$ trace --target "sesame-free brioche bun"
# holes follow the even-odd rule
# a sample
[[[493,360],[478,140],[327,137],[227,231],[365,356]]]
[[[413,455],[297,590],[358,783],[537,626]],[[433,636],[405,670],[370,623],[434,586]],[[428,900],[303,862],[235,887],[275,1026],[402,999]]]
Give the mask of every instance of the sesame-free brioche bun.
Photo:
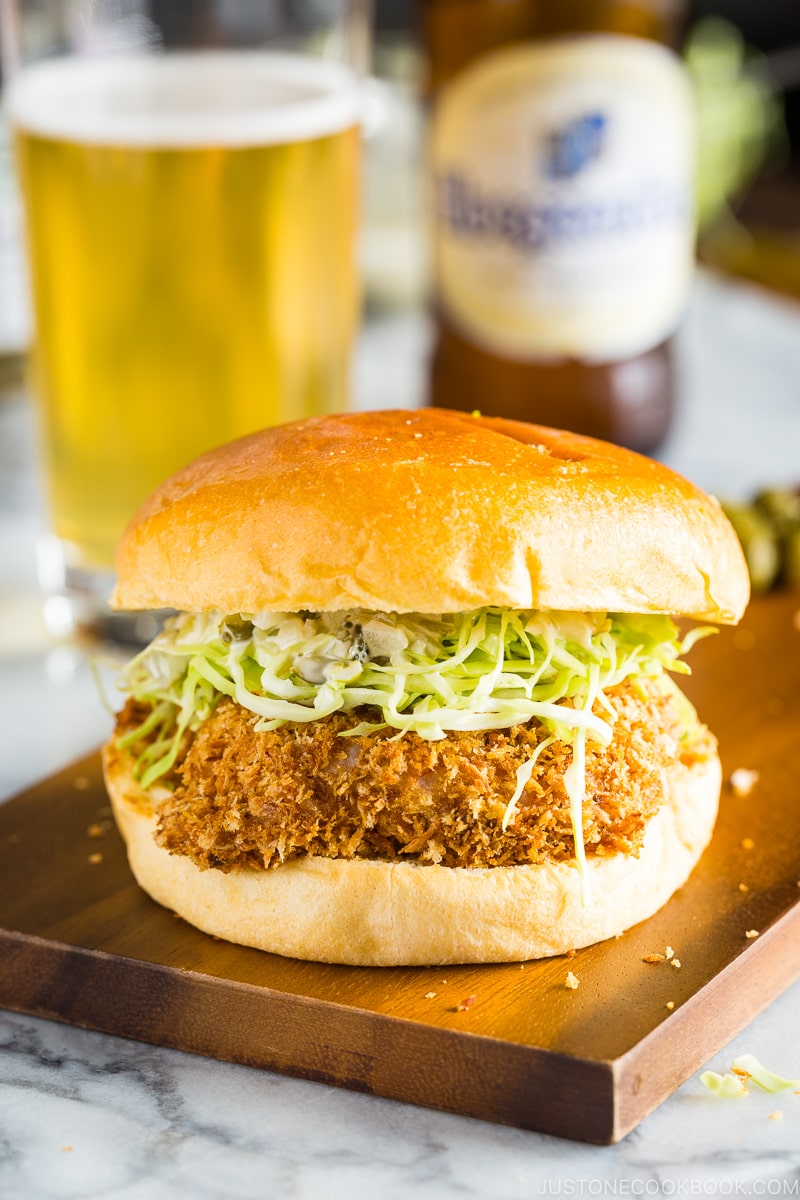
[[[588,859],[589,903],[583,904],[581,876],[573,862],[470,869],[373,860],[308,857],[293,859],[274,869],[201,870],[189,857],[169,853],[154,841],[158,788],[145,793],[133,777],[131,758],[111,741],[104,750],[104,769],[115,818],[126,843],[130,865],[137,882],[154,899],[205,932],[230,941],[297,958],[354,965],[384,966],[517,961],[556,955],[614,936],[654,914],[685,881],[710,838],[716,816],[722,769],[715,753],[688,766],[676,760],[665,781],[664,804],[649,821],[639,857],[621,853]]]
[[[217,449],[178,471],[140,508],[123,537],[118,552],[114,607],[130,609],[222,610],[229,613],[363,608],[380,611],[447,613],[487,606],[591,612],[668,613],[725,623],[738,621],[749,596],[748,574],[738,542],[718,503],[669,469],[635,453],[588,437],[503,419],[426,409],[319,417],[268,429]]]

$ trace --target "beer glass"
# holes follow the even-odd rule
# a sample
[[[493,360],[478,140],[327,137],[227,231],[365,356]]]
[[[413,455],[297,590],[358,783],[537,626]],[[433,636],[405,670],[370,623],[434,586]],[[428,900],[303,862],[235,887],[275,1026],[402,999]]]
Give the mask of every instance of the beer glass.
[[[365,53],[365,0],[20,0],[3,0],[4,73],[10,80],[7,99],[24,199],[36,328],[32,365],[53,531],[42,558],[43,583],[55,596],[45,608],[61,633],[78,626],[127,638],[132,626],[115,625],[104,606],[110,585],[115,542],[140,502],[166,475],[213,446],[270,424],[343,409],[348,403],[348,362],[359,309],[354,250],[359,142],[359,73]]]

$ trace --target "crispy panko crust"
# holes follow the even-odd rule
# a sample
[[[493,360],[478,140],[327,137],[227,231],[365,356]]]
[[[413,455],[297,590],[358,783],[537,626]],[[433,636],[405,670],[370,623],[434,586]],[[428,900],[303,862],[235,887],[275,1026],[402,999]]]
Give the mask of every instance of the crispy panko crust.
[[[542,751],[505,834],[501,822],[516,785],[516,772],[547,734],[536,721],[503,730],[452,734],[436,742],[389,730],[348,737],[338,735],[373,713],[337,714],[305,724],[290,723],[275,731],[256,731],[257,716],[225,698],[195,734],[186,737],[173,778],[174,790],[158,803],[157,842],[170,852],[190,857],[200,868],[272,867],[299,855],[414,861],[475,868],[573,859],[574,845],[564,773],[572,760],[572,749],[556,742]],[[715,741],[705,728],[696,723],[688,735],[674,698],[657,685],[623,684],[606,694],[613,713],[602,712],[615,726],[611,744],[603,750],[587,739],[583,832],[587,855],[639,852],[646,821],[662,805],[664,771],[678,759],[689,764],[714,753]],[[150,710],[130,700],[118,718],[118,734],[137,727]]]

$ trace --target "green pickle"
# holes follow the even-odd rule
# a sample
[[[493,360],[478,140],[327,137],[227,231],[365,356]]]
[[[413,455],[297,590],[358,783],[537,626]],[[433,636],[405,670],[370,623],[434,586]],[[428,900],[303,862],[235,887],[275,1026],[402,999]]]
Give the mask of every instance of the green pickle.
[[[784,549],[783,578],[786,584],[793,587],[800,587],[800,519],[791,524],[784,536]]]
[[[767,514],[753,504],[734,504],[725,502],[723,508],[740,540],[750,575],[753,592],[766,592],[777,581],[781,567],[781,556],[778,536],[774,523]]]
[[[782,529],[795,523],[800,523],[800,492],[788,489],[764,489],[755,498],[755,504]]]
[[[780,488],[768,488],[759,492],[752,503],[723,503],[723,507],[741,542],[750,574],[753,591],[758,593],[766,591],[777,584],[793,587],[800,587],[800,489]]]

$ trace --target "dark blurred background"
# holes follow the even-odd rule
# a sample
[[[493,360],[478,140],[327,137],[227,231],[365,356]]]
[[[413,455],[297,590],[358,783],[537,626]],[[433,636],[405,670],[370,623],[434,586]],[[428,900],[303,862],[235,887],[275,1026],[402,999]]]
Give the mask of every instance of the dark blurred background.
[[[766,55],[768,67],[776,84],[785,86],[784,106],[786,122],[795,159],[800,151],[800,4],[795,0],[695,0],[689,6],[690,24],[708,16],[721,16],[729,21],[740,30],[746,43]]]
[[[731,200],[728,213],[700,233],[700,256],[714,266],[800,299],[800,4],[795,0],[693,0],[690,6],[690,29],[704,19],[723,17],[740,34],[745,50],[745,61],[770,90],[773,97],[772,128],[752,176],[743,180]]]

